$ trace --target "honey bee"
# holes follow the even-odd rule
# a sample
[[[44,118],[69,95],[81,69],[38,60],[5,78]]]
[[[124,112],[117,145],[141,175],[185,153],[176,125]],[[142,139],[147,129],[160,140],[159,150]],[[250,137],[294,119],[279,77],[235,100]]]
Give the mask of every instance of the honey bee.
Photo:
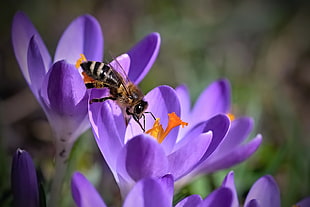
[[[91,61],[87,61],[83,55],[77,64],[83,69],[83,73],[85,85],[87,89],[96,88],[108,88],[110,93],[107,97],[92,99],[90,100],[90,104],[96,102],[103,102],[107,100],[114,100],[122,110],[127,124],[131,116],[136,121],[145,133],[145,118],[144,113],[150,113],[155,120],[154,115],[150,112],[145,111],[148,106],[148,102],[144,100],[144,95],[138,86],[129,80],[127,76],[125,78],[109,64],[101,62]],[[143,117],[144,124],[143,127],[140,121],[141,117]],[[83,63],[81,59],[85,60]]]

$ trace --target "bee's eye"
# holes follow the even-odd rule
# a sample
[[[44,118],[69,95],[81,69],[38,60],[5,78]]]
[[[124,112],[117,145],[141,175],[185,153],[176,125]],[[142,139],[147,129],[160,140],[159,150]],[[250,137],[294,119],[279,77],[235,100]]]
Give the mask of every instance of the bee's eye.
[[[134,113],[138,115],[139,114],[140,114],[145,110],[147,106],[147,102],[143,101],[140,102],[140,103],[136,105],[134,109]]]

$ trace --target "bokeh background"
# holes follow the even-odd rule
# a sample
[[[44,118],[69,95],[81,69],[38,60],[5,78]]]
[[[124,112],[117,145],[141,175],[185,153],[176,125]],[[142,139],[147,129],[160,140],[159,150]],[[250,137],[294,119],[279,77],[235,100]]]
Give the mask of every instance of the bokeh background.
[[[217,79],[225,77],[232,83],[232,112],[236,117],[245,115],[253,117],[256,124],[252,135],[260,133],[264,136],[263,143],[257,153],[244,163],[233,168],[240,202],[242,202],[254,181],[263,175],[270,174],[274,176],[281,190],[282,206],[289,206],[306,196],[310,195],[310,26],[310,1],[278,0],[204,0],[192,1],[178,0],[158,1],[136,0],[91,0],[87,1],[77,0],[66,0],[48,1],[34,0],[22,1],[14,0],[1,3],[0,22],[0,113],[1,117],[0,134],[0,206],[11,206],[12,198],[10,192],[10,172],[12,155],[18,147],[27,150],[32,156],[47,192],[53,173],[53,158],[54,150],[52,134],[45,116],[23,78],[13,53],[10,34],[12,19],[16,11],[21,10],[27,14],[40,33],[52,55],[60,36],[69,23],[79,15],[88,13],[96,17],[101,25],[105,41],[105,60],[112,60],[110,53],[116,56],[125,52],[148,33],[156,31],[161,34],[162,42],[159,56],[152,69],[140,86],[145,93],[160,84],[166,84],[175,87],[180,84],[186,84],[189,88],[193,103],[208,84]],[[92,181],[110,206],[120,206],[119,193],[115,184],[93,139],[89,130],[77,142],[72,153],[61,206],[73,206],[69,185],[70,174],[77,169],[82,172]],[[175,199],[177,200],[188,194],[196,193],[205,196],[213,189],[219,186],[228,169],[207,176],[203,176],[181,190]]]

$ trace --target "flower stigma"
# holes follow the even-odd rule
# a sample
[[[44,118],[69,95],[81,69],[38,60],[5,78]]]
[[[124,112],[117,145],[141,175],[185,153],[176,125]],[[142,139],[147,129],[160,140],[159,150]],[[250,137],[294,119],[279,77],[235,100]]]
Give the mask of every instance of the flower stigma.
[[[160,123],[160,119],[158,118],[157,117],[152,128],[145,132],[148,134],[149,134],[155,138],[158,142],[158,143],[162,143],[162,142],[172,129],[176,127],[181,125],[183,129],[184,126],[188,126],[188,124],[187,122],[183,122],[176,114],[177,113],[173,112],[168,114],[169,119],[168,121],[168,125],[165,130],[163,128],[161,124]]]

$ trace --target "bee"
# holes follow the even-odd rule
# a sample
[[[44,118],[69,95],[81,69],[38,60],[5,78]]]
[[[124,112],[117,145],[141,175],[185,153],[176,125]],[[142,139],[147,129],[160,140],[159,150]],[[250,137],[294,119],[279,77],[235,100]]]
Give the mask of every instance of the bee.
[[[136,121],[145,133],[145,118],[144,113],[150,113],[155,120],[154,115],[150,112],[145,112],[148,106],[148,102],[144,100],[144,95],[139,87],[130,81],[128,77],[124,78],[125,74],[124,72],[124,76],[117,71],[109,64],[103,62],[89,61],[86,60],[85,56],[81,55],[81,58],[77,62],[77,66],[79,66],[83,69],[83,73],[85,85],[87,89],[96,88],[108,88],[110,93],[107,97],[91,99],[89,104],[96,102],[103,102],[107,100],[111,100],[115,101],[122,110],[127,124],[131,116]],[[144,124],[143,127],[139,120],[143,117]]]

